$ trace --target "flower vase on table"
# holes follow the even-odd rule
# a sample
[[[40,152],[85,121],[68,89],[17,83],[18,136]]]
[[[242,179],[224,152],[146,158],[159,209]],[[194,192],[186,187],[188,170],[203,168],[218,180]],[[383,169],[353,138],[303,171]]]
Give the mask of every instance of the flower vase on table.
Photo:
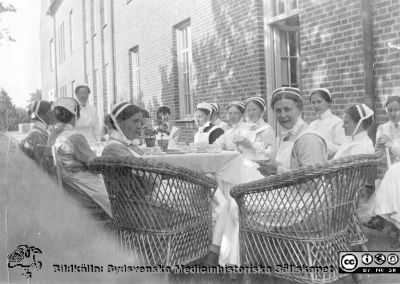
[[[145,139],[146,147],[154,147],[155,145],[157,130],[154,129],[149,127],[146,127],[144,130]]]

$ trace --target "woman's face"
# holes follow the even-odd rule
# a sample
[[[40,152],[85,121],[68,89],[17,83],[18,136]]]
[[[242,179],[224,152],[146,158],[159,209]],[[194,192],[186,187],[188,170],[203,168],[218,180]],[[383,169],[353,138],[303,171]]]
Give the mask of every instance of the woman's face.
[[[230,123],[230,124],[234,125],[238,124],[242,117],[242,113],[235,107],[233,106],[229,108],[227,114],[227,118]]]
[[[287,99],[282,99],[278,101],[276,101],[274,106],[274,110],[276,117],[277,120],[281,127],[286,128],[284,129],[289,129],[293,128],[301,114],[301,112],[297,105],[293,100]]]
[[[123,121],[118,121],[121,129],[126,137],[130,140],[137,138],[141,135],[141,131],[143,124],[143,115],[140,111],[129,118]]]
[[[387,113],[389,120],[391,120],[393,122],[399,122],[400,120],[400,104],[396,101],[394,101],[387,105]]]
[[[198,126],[198,127],[202,127],[203,125],[209,121],[210,115],[206,115],[203,111],[199,110],[196,110],[195,115],[195,121]]]
[[[317,113],[319,115],[323,114],[327,109],[328,111],[330,104],[319,94],[315,94],[311,96],[311,103],[316,114]]]
[[[170,118],[170,115],[167,113],[160,113],[161,123],[168,123]]]
[[[349,114],[345,113],[344,115],[343,122],[343,126],[345,133],[346,136],[352,136],[353,133],[357,125],[357,123],[353,121]],[[361,124],[356,134],[359,132],[363,130],[363,128]]]
[[[253,102],[249,102],[246,106],[246,114],[249,121],[254,123],[258,121],[263,113],[263,111]]]

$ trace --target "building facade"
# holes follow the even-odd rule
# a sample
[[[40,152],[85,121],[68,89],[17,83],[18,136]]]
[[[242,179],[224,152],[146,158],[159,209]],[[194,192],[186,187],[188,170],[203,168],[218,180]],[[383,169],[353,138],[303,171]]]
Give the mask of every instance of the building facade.
[[[328,87],[334,96],[332,110],[340,116],[348,105],[363,101],[376,110],[379,122],[386,120],[384,105],[386,96],[400,91],[400,1],[380,0],[233,0],[229,1],[215,0],[196,1],[192,0],[94,0],[42,1],[42,70],[43,94],[50,94],[54,89],[54,98],[71,94],[73,82],[83,81],[92,86],[92,103],[98,108],[100,117],[107,113],[114,101],[129,100],[144,107],[154,114],[156,108],[161,105],[169,106],[177,123],[185,130],[186,137],[191,138],[194,131],[193,114],[195,105],[202,101],[219,102],[224,120],[228,102],[258,95],[269,101],[272,90],[280,86],[297,86],[303,91],[305,106],[304,115],[307,122],[314,118],[309,102],[309,91],[317,87]],[[272,112],[269,108],[265,117],[272,125],[276,126]],[[50,54],[54,48],[54,64]],[[72,14],[72,29],[69,23]]]

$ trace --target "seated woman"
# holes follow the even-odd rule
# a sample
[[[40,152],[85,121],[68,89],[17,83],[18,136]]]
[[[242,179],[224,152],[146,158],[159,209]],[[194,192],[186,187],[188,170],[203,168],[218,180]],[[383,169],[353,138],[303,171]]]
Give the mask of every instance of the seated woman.
[[[197,104],[195,115],[195,121],[198,127],[198,130],[194,137],[194,143],[212,144],[224,133],[223,129],[215,125],[210,121],[212,110],[211,104],[204,102]]]
[[[138,147],[137,139],[140,137],[143,124],[143,110],[139,107],[128,102],[122,102],[114,105],[110,115],[110,126],[109,139],[105,145],[101,156],[115,156],[124,157],[129,156],[140,157],[145,153]]]
[[[276,159],[271,158],[264,168],[260,168],[259,171],[266,176],[308,165],[324,162],[327,160],[327,149],[323,138],[309,129],[308,125],[302,120],[301,115],[303,108],[302,98],[299,90],[295,88],[279,88],[272,93],[271,106],[275,113],[276,118],[282,129],[280,136],[277,140],[279,145]],[[238,207],[236,203],[231,201],[229,211],[230,218],[227,219],[222,239],[219,263],[221,265],[231,264],[232,265],[240,265],[239,228]],[[285,210],[295,212],[299,207],[299,202],[296,200],[287,200],[290,197],[286,196],[280,197],[280,192],[275,192],[277,201],[281,198],[286,200],[257,208],[255,208],[255,211],[263,212],[267,211],[274,212]],[[282,217],[272,213],[268,221],[263,222],[260,226],[276,225],[278,223],[287,224],[283,218],[291,218],[291,214]],[[294,199],[301,195],[308,194],[303,192],[303,189],[298,189],[304,193],[290,196]],[[311,198],[303,198],[311,202]],[[301,217],[296,215],[297,220]]]
[[[173,125],[170,119],[171,112],[169,107],[165,106],[161,106],[157,111],[158,128],[157,129],[158,133],[156,137],[157,140],[168,140],[168,148],[176,148],[177,142],[179,142],[179,138],[180,134],[179,128]]]
[[[74,129],[76,120],[79,118],[80,105],[74,98],[61,98],[52,103],[52,109],[55,117],[58,122],[57,123],[51,137],[49,139],[49,145],[53,147],[53,151],[55,158],[61,170],[61,177],[67,191],[69,192],[86,206],[93,210],[100,216],[104,211],[111,217],[111,211],[109,198],[101,175],[94,174],[87,170],[87,162],[96,156],[90,147],[85,137],[81,134],[76,133]]]
[[[356,104],[346,109],[344,116],[343,125],[345,135],[351,137],[351,141],[346,142],[339,147],[334,157],[336,159],[352,155],[363,154],[372,154],[375,152],[372,140],[369,137],[367,131],[373,121],[374,112],[370,108],[364,104]]]
[[[378,151],[380,150],[384,152],[386,148],[390,155],[390,162],[394,163],[400,161],[400,96],[389,96],[385,104],[387,114],[389,121],[383,124],[378,127],[376,136],[377,140],[376,147]]]
[[[399,172],[400,164],[400,126],[400,96],[389,96],[385,104],[387,113],[389,120],[388,122],[378,127],[377,136],[376,151],[384,153],[388,151],[390,161],[387,161],[388,169],[386,173],[382,170],[378,172],[378,177],[384,176],[379,186],[375,192],[373,208],[375,206],[373,213],[375,216],[363,225],[371,229],[382,230],[387,223],[390,227],[394,238],[391,246],[394,248],[400,247],[400,223],[398,210],[400,202],[397,192],[399,188],[400,179],[397,176]],[[386,219],[389,223],[385,221]]]
[[[243,124],[239,130],[239,134],[233,137],[233,142],[236,146],[239,152],[241,152],[244,158],[249,161],[254,160],[263,160],[267,158],[274,158],[275,154],[275,140],[276,142],[275,132],[271,126],[263,120],[263,116],[266,110],[265,100],[259,97],[252,97],[247,99],[245,105],[245,111],[248,124]]]
[[[210,120],[213,124],[221,128],[226,132],[230,127],[228,124],[220,119],[220,108],[218,104],[216,103],[210,103],[210,104],[212,108],[212,112]]]
[[[332,100],[332,96],[327,88],[319,88],[312,91],[310,97],[310,101],[318,118],[310,123],[310,128],[324,138],[328,148],[328,155],[331,159],[337,151],[338,147],[340,147],[344,142],[348,141],[343,130],[343,120],[331,112],[330,107]]]
[[[309,128],[308,124],[304,122],[301,116],[303,109],[303,103],[299,88],[283,87],[275,90],[272,95],[271,106],[275,113],[278,122],[281,128],[277,143],[277,149],[276,159],[269,162],[260,170],[265,176],[288,171],[298,168],[319,163],[326,162],[327,158],[327,147],[323,138]]]
[[[51,111],[51,104],[48,102],[43,100],[39,100],[34,102],[30,105],[28,113],[31,117],[34,124],[32,129],[25,138],[21,142],[21,147],[24,152],[30,157],[34,160],[34,150],[36,145],[47,145],[48,137],[48,126],[52,124],[54,119],[53,114]]]
[[[216,140],[216,144],[220,145],[223,150],[234,151],[236,150],[236,146],[233,142],[233,136],[239,135],[239,131],[243,126],[244,123],[242,119],[245,111],[245,104],[241,102],[235,101],[230,103],[229,103],[227,111],[227,117],[231,127],[222,135]]]

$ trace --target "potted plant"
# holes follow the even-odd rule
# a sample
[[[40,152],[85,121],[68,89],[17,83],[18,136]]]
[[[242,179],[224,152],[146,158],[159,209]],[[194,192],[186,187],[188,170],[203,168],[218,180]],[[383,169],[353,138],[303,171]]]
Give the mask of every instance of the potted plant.
[[[165,135],[167,136],[170,134],[169,127],[167,123],[162,123],[164,124],[159,125],[157,129],[157,130],[161,135],[161,139],[157,141],[159,147],[161,147],[164,151],[167,150],[168,146],[169,139],[168,138],[164,139]]]
[[[150,126],[145,126],[144,129],[145,142],[147,147],[154,147],[155,145],[157,130],[154,129]]]

